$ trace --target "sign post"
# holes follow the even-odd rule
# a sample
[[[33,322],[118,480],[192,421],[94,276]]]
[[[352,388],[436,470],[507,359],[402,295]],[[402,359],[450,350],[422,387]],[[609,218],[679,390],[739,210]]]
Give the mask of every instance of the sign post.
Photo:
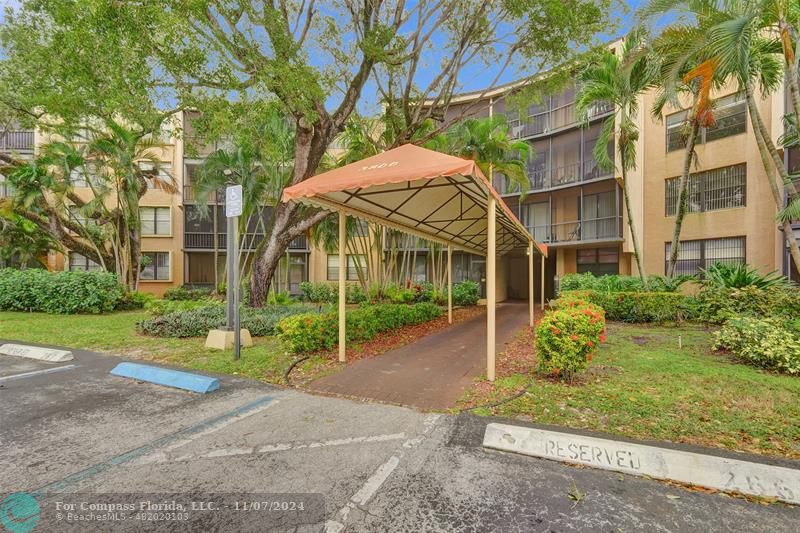
[[[234,359],[239,359],[241,354],[240,305],[240,297],[238,252],[238,218],[242,212],[242,185],[233,185],[226,188],[226,195],[225,212],[227,220],[227,241],[226,246],[228,275],[227,298],[227,326],[229,330],[233,329],[234,339]]]

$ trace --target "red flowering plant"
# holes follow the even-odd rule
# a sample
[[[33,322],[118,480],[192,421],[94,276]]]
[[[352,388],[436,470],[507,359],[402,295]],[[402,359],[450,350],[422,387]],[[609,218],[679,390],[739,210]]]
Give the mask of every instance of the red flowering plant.
[[[536,334],[536,346],[540,372],[571,380],[574,375],[586,369],[598,345],[605,340],[605,316],[602,308],[577,298],[557,299],[553,309],[547,312],[537,325]]]

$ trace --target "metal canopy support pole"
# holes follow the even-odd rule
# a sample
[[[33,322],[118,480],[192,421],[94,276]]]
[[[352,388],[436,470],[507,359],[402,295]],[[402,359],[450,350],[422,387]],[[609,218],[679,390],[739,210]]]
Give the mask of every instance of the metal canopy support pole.
[[[534,247],[532,241],[528,247],[528,256],[529,278],[529,323],[530,327],[534,327],[534,261],[533,263]]]
[[[346,215],[343,211],[339,211],[339,234],[338,238],[339,254],[339,265],[338,272],[339,294],[338,308],[339,318],[339,362],[345,362],[346,346],[346,285],[345,283],[347,271],[346,250]]]
[[[452,245],[448,244],[447,249],[447,273],[448,295],[448,323],[453,324],[452,292]]]
[[[544,310],[545,302],[545,257],[542,253],[541,258],[541,310]]]
[[[495,322],[496,300],[496,200],[491,194],[488,196],[487,211],[487,259],[486,266],[487,288],[487,377],[489,381],[495,381]]]

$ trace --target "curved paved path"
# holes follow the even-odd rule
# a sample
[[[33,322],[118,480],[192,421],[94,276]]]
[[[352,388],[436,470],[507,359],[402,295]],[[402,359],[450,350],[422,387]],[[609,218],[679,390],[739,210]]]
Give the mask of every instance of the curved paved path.
[[[356,361],[337,373],[314,381],[307,386],[309,390],[364,398],[423,409],[438,410],[452,408],[476,376],[485,375],[486,355],[486,313],[426,336],[410,344],[372,358]],[[528,323],[528,302],[505,302],[498,305],[496,317],[496,340],[498,353],[504,350],[504,344],[510,340],[518,330]]]

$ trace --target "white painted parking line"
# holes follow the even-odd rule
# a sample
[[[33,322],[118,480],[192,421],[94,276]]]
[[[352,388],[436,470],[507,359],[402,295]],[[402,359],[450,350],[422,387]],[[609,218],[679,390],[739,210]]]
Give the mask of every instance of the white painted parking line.
[[[66,366],[57,367],[34,371],[11,375],[9,376],[0,377],[0,383],[17,380],[40,375],[61,372],[71,370],[76,368],[80,365],[64,365]]]
[[[436,413],[426,416],[423,422],[423,429],[420,435],[405,441],[396,455],[392,455],[386,462],[382,464],[352,497],[349,502],[338,511],[334,518],[326,521],[324,533],[339,533],[344,530],[348,515],[352,509],[359,505],[366,505],[372,498],[400,463],[401,459],[405,453],[405,449],[414,448],[422,442],[434,427],[441,415]]]
[[[219,448],[205,453],[195,454],[185,454],[175,458],[170,462],[180,462],[198,459],[228,457],[258,454],[264,454],[292,450],[313,449],[363,443],[385,442],[406,439],[405,433],[398,433],[394,434],[385,434],[369,436],[364,436],[308,442],[280,443],[249,447]],[[136,464],[161,463],[171,461],[164,454],[142,458]]]

